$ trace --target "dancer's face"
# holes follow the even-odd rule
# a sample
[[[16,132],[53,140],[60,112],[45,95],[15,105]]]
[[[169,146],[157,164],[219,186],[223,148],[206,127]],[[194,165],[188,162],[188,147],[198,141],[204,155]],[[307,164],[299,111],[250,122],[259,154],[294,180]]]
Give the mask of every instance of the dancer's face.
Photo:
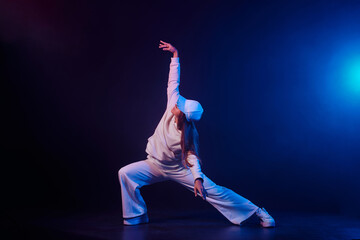
[[[171,112],[177,117],[179,117],[181,113],[181,112],[178,108],[176,104],[172,109]]]

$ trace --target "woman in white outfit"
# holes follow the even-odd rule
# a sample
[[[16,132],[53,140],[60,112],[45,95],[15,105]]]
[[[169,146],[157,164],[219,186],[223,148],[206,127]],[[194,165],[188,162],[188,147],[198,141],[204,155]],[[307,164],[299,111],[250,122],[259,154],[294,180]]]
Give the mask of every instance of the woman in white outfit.
[[[171,180],[179,183],[200,196],[212,205],[231,222],[238,225],[255,213],[260,218],[260,222],[263,227],[275,227],[275,220],[268,214],[264,208],[259,208],[251,202],[228,188],[217,185],[201,172],[198,150],[198,134],[194,122],[200,120],[203,112],[203,109],[199,102],[186,99],[179,94],[180,74],[180,66],[178,52],[175,47],[168,43],[160,41],[159,48],[172,53],[167,91],[167,105],[166,110],[157,127],[153,135],[148,139],[148,143],[146,149],[147,154],[147,159],[130,164],[121,168],[118,173],[121,188],[123,216],[125,225],[134,225],[148,222],[147,208],[145,202],[140,193],[140,187],[167,180]]]

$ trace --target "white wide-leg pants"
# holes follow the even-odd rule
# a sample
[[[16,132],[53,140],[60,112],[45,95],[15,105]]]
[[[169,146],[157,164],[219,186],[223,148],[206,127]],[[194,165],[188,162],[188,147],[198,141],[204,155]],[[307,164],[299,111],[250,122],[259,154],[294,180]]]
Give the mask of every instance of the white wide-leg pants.
[[[167,180],[171,180],[179,183],[194,193],[194,179],[191,171],[180,164],[165,163],[149,157],[148,159],[132,163],[121,168],[118,173],[121,188],[122,200],[123,218],[133,218],[147,213],[147,207],[140,193],[140,187]],[[243,221],[250,217],[259,208],[248,200],[231,190],[225,187],[216,184],[204,175],[204,180],[203,185],[208,194],[205,200],[212,205],[231,222],[238,225]]]

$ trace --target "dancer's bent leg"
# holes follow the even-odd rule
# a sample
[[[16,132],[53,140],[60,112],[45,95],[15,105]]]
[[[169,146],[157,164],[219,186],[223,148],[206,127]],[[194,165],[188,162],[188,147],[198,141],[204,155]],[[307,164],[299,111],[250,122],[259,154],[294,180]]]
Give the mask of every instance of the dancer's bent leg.
[[[225,187],[216,184],[204,175],[204,180],[203,185],[208,195],[205,199],[212,205],[232,223],[239,225],[245,220],[255,213],[258,207],[250,201],[231,190]],[[193,176],[189,170],[185,175],[180,176],[178,175],[170,176],[170,179],[177,182],[181,184],[194,193],[194,181]]]
[[[152,159],[145,160],[132,163],[121,168],[118,173],[119,180],[121,187],[123,218],[134,218],[142,215],[147,213],[147,209],[146,204],[143,198],[140,193],[140,188],[143,186],[148,185],[166,180],[165,174],[154,164]]]

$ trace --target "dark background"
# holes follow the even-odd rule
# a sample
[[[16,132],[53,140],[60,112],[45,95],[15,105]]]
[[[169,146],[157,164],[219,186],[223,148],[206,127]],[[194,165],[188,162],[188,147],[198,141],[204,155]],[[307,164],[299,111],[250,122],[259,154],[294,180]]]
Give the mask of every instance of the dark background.
[[[205,1],[135,1],[131,2],[111,1],[4,1],[0,4],[1,150],[1,178],[4,208],[8,212],[24,212],[32,210],[73,211],[121,211],[120,187],[117,178],[117,171],[126,164],[145,159],[145,147],[165,109],[167,79],[171,54],[158,49],[159,40],[169,42],[179,49],[181,66],[181,93],[184,97],[200,101],[205,111],[202,119],[198,124],[204,173],[219,185],[225,186],[271,211],[297,211],[360,215],[359,197],[360,121],[360,75],[356,73],[360,57],[360,1]],[[177,183],[166,182],[144,187],[142,192],[149,208],[173,209],[212,208]]]

